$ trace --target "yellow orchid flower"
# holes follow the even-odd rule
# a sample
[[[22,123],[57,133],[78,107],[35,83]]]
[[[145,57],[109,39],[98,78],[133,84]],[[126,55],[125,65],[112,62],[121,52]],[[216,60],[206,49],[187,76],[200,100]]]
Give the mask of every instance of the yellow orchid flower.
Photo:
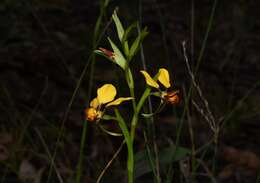
[[[158,79],[161,84],[166,88],[169,88],[171,86],[170,81],[169,73],[167,69],[163,68],[160,68],[158,74]],[[142,70],[143,71],[140,71],[143,75],[145,78],[147,84],[152,87],[159,89],[159,85],[146,71]]]
[[[162,91],[159,89],[159,85],[158,82],[153,79],[146,71],[142,70],[143,71],[140,71],[143,75],[147,84],[148,85],[159,90],[160,92],[160,97],[164,99],[167,103],[173,104],[177,104],[180,102],[179,91],[172,91],[168,92],[166,91]],[[164,68],[160,68],[157,74],[157,78],[160,83],[167,89],[171,87],[170,78],[168,70]]]
[[[90,107],[85,110],[86,118],[89,121],[95,121],[101,119],[104,112],[104,111],[101,110],[102,105],[106,103],[105,108],[106,108],[110,106],[115,106],[120,104],[125,101],[134,99],[131,97],[121,97],[115,100],[114,99],[116,95],[117,92],[115,87],[111,84],[106,84],[97,89],[97,97],[93,99],[90,103]]]

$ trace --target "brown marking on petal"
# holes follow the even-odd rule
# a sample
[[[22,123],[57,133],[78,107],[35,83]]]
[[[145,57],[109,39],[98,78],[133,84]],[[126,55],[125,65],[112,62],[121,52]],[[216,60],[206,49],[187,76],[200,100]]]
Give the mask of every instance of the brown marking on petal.
[[[103,52],[106,56],[112,59],[113,59],[114,55],[114,52],[111,51],[101,47],[98,48],[98,49]]]
[[[163,97],[167,103],[169,103],[173,105],[176,105],[180,103],[180,101],[179,90],[175,91],[168,92],[166,93],[164,97],[163,95]]]

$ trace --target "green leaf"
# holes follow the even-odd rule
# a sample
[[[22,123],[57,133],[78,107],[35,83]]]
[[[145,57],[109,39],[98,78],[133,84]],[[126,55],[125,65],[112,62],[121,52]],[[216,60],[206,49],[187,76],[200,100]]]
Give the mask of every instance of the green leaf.
[[[159,105],[153,113],[142,113],[141,115],[145,118],[150,118],[155,115],[161,112],[165,106],[166,104],[162,98],[161,97],[161,92],[154,92],[149,95],[153,95],[157,97],[161,98],[160,103]]]
[[[129,150],[131,149],[132,151],[132,140],[130,136],[128,128],[118,109],[114,109],[116,116],[120,129],[121,129],[124,136],[124,138],[128,147],[128,151]]]
[[[125,55],[128,57],[129,55],[130,50],[129,49],[128,41],[124,41],[123,43],[123,47]]]
[[[129,34],[131,33],[134,28],[138,26],[138,22],[137,21],[133,23],[125,30],[122,40],[122,42],[127,41]]]
[[[121,129],[127,144],[127,145],[131,145],[132,141],[131,143],[131,140],[128,128],[126,124],[119,111],[118,110],[118,109],[113,110],[115,111],[116,117],[119,125]]]
[[[152,113],[142,113],[142,116],[145,118],[149,118],[157,114],[162,111],[162,110],[165,106],[165,104],[163,100],[161,99],[160,103],[156,110]]]
[[[108,39],[112,48],[114,53],[114,57],[115,63],[119,65],[124,71],[126,67],[126,60],[122,53],[121,52],[118,48],[108,36]]]
[[[124,29],[121,22],[118,17],[117,14],[116,10],[115,10],[112,16],[112,18],[116,26],[118,37],[121,42],[122,42],[122,40],[124,33]]]
[[[117,120],[117,118],[113,116],[109,115],[103,115],[102,118],[104,120]]]
[[[158,113],[142,113],[141,115],[145,118],[150,118],[156,114]]]
[[[114,110],[117,118],[118,123],[121,129],[124,136],[124,138],[126,142],[128,153],[127,162],[128,178],[128,182],[133,182],[134,163],[133,143],[132,139],[129,133],[128,127],[127,126],[118,109],[116,109]]]
[[[189,149],[182,147],[177,147],[173,145],[162,150],[158,152],[159,158],[159,162],[161,167],[163,167],[172,163],[180,160],[184,158],[189,155],[191,153]],[[139,152],[135,155],[135,174],[134,172],[135,178],[137,178],[147,173],[153,172],[151,171],[153,170],[149,161],[150,161],[146,150]]]
[[[131,61],[131,58],[135,55],[139,48],[141,43],[148,33],[147,30],[147,28],[144,28],[135,40],[132,45],[130,49],[130,52],[129,55]]]
[[[106,129],[101,125],[99,125],[99,126],[101,130],[109,135],[114,136],[121,136],[124,134],[120,133],[112,132]]]
[[[149,95],[155,96],[160,98],[161,96],[161,92],[153,92]]]
[[[138,22],[135,22],[129,26],[125,31],[123,36],[122,41],[123,46],[125,55],[128,57],[129,57],[129,51],[130,53],[128,42],[128,37],[129,35],[136,26],[137,28]]]

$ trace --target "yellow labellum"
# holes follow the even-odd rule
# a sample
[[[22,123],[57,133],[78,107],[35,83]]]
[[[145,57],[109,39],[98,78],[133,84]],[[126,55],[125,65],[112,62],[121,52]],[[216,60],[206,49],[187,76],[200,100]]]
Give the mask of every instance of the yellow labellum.
[[[92,121],[91,122],[96,120],[98,115],[96,109],[92,108],[89,108],[85,110],[86,118],[88,121]]]
[[[100,104],[104,104],[112,101],[112,99],[113,101],[115,97],[117,92],[116,93],[116,88],[111,84],[106,84],[104,85],[97,90],[97,97],[98,101]]]
[[[171,86],[170,81],[169,73],[168,70],[167,70],[163,68],[159,69],[159,74],[158,79],[162,85],[163,84],[166,88],[169,88]]]
[[[99,105],[99,102],[97,98],[94,98],[90,103],[90,107],[97,109]]]
[[[151,77],[146,71],[142,70],[143,71],[140,71],[143,75],[145,77],[146,83],[150,86],[155,88],[159,88],[159,87],[158,83],[151,78]]]
[[[130,100],[134,99],[132,98],[134,97],[121,97],[107,104],[106,107],[111,106],[119,105],[120,104],[125,101]]]

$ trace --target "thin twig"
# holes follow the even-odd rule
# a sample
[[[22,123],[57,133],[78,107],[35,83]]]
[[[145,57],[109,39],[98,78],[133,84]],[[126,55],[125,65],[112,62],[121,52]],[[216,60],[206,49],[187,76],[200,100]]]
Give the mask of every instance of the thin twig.
[[[191,174],[191,178],[190,176],[191,180],[188,182],[192,181],[196,182],[195,179],[195,175],[194,177],[195,172],[196,156],[195,154],[196,150],[195,143],[194,134],[191,118],[190,111],[188,107],[187,114],[187,118],[189,129],[190,137],[192,148],[191,156],[192,154],[191,161],[192,167],[191,172],[192,170]],[[184,85],[183,87],[183,91],[185,95],[185,100],[188,100],[186,91]]]
[[[217,127],[216,121],[210,109],[209,104],[207,100],[203,95],[202,91],[196,81],[193,72],[192,72],[190,67],[188,58],[186,48],[186,42],[184,41],[182,42],[184,55],[185,60],[184,58],[188,71],[188,72],[191,78],[192,83],[197,91],[199,96],[204,104],[205,108],[207,112],[206,114],[203,110],[204,109],[199,108],[198,105],[194,106],[198,109],[200,109],[199,112],[204,115],[204,118],[209,122],[211,127],[213,127],[214,131],[213,129],[214,133],[216,130],[216,125]]]
[[[125,139],[121,144],[117,151],[116,152],[111,159],[107,164],[100,174],[96,182],[97,183],[99,183],[107,170],[111,165],[112,163],[118,155],[122,149],[122,148],[125,143]]]
[[[197,110],[205,119],[208,123],[209,125],[213,132],[214,130],[215,132],[215,127],[214,126],[208,117],[205,113],[203,109],[199,107],[197,103],[193,100],[192,99],[192,103]]]

